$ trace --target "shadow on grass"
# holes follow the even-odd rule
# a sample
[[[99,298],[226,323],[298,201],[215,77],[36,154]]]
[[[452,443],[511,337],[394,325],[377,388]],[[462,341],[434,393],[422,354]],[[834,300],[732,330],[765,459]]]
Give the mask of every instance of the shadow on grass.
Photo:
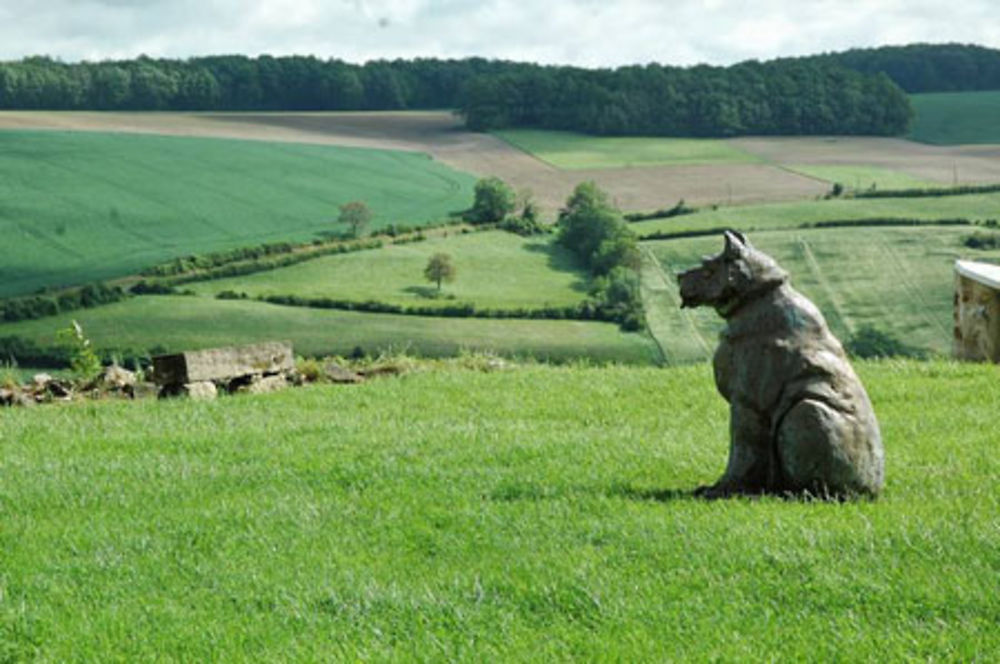
[[[550,269],[560,272],[568,272],[581,277],[571,284],[571,288],[578,292],[586,293],[589,289],[589,278],[585,276],[586,270],[577,257],[567,249],[558,245],[553,241],[535,241],[524,244],[524,249],[529,252],[545,254],[548,258],[547,265]]]
[[[455,300],[455,294],[448,294],[438,290],[435,286],[410,286],[403,289],[403,292],[427,299],[440,300]]]
[[[639,488],[628,485],[614,485],[606,492],[609,497],[617,497],[637,501],[670,502],[680,500],[691,500],[700,499],[694,489],[683,489],[667,488],[659,489]]]

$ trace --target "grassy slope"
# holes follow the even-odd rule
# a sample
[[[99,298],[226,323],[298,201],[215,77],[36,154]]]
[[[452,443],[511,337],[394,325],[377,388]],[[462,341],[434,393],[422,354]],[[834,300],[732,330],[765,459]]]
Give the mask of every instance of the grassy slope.
[[[916,116],[909,137],[918,141],[935,144],[981,144],[1000,143],[1000,124],[996,121],[1000,114],[1000,91],[981,91],[975,92],[916,94],[910,97]]]
[[[647,335],[621,333],[614,324],[573,321],[465,319],[369,314],[279,306],[251,301],[221,301],[207,298],[170,296],[145,296],[110,305],[37,320],[0,324],[0,336],[17,335],[47,346],[53,343],[55,331],[68,327],[72,318],[80,322],[97,347],[142,351],[158,346],[174,351],[279,339],[291,339],[297,352],[304,355],[349,354],[357,345],[370,353],[385,350],[407,350],[412,353],[431,356],[454,355],[465,349],[557,360],[586,357],[596,360],[648,364],[659,357]]]
[[[966,218],[975,220],[1000,218],[1000,193],[940,197],[918,198],[812,200],[744,206],[722,207],[715,210],[708,209],[692,215],[635,223],[631,226],[638,234],[717,228],[732,228],[743,230],[781,229],[822,221],[873,218],[908,218],[925,219]]]
[[[373,228],[399,222],[412,224],[439,219],[469,205],[474,179],[415,153],[252,141],[73,132],[6,132],[0,132],[0,232],[6,240],[0,246],[0,297],[54,285],[73,284],[126,274],[171,257],[280,240],[308,240],[323,230],[342,230],[336,225],[337,206],[350,200],[365,199],[375,214]]]
[[[827,165],[793,164],[785,167],[791,170],[832,183],[839,183],[849,190],[863,191],[874,187],[878,189],[896,189],[915,188],[932,186],[939,188],[942,184],[914,177],[902,172],[879,167],[860,165]]]
[[[677,370],[520,369],[503,373],[440,372],[379,381],[356,387],[325,387],[202,403],[87,404],[8,412],[0,420],[0,500],[5,516],[0,535],[0,659],[62,661],[218,660],[539,661],[831,661],[975,660],[1000,653],[1000,529],[1000,457],[996,455],[994,418],[1000,399],[995,366],[887,363],[860,366],[887,441],[887,487],[877,503],[815,504],[775,500],[699,502],[682,493],[717,476],[726,461],[726,410],[704,365]]]
[[[572,170],[661,165],[684,165],[750,163],[760,161],[755,157],[719,139],[688,139],[648,137],[598,137],[568,132],[536,130],[505,130],[494,132],[497,136],[517,147],[558,168]]]
[[[574,305],[586,297],[587,275],[568,251],[551,243],[548,238],[523,238],[500,230],[433,238],[423,242],[388,247],[378,250],[325,257],[287,268],[242,277],[190,284],[191,289],[202,294],[213,295],[226,289],[252,295],[294,294],[306,297],[328,297],[355,300],[374,300],[412,306],[430,306],[469,302],[481,308],[506,308]],[[434,299],[436,286],[425,281],[423,271],[431,255],[440,252],[451,255],[457,270],[455,282],[442,285],[447,299]]]
[[[775,258],[791,275],[792,284],[818,305],[836,335],[844,341],[863,324],[893,333],[906,343],[941,353],[950,352],[952,333],[953,264],[957,257],[1000,260],[1000,251],[977,252],[962,247],[961,240],[970,230],[951,227],[924,227],[916,228],[848,228],[761,232],[750,236],[752,243]],[[676,297],[676,283],[669,275],[697,264],[702,255],[717,253],[722,247],[721,237],[715,236],[645,243],[645,250],[657,258],[660,266],[646,266],[647,304],[652,309],[651,328],[672,363],[708,357],[722,323],[713,310],[680,311]],[[660,282],[650,279],[659,274]]]

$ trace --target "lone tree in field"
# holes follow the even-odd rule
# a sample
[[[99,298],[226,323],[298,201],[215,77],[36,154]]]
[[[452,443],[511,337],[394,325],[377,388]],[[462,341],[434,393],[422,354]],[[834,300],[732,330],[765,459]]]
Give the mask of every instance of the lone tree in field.
[[[478,180],[474,189],[474,201],[472,209],[467,213],[467,219],[473,223],[496,223],[501,221],[509,214],[515,210],[517,203],[517,196],[513,189],[497,177],[489,177]]]
[[[354,236],[357,237],[361,234],[373,217],[373,214],[364,201],[353,201],[339,206],[340,214],[338,220],[339,223],[349,225]]]
[[[456,273],[456,269],[449,254],[445,253],[435,253],[429,260],[424,272],[426,279],[437,284],[438,293],[440,292],[442,282],[450,282],[454,280]]]

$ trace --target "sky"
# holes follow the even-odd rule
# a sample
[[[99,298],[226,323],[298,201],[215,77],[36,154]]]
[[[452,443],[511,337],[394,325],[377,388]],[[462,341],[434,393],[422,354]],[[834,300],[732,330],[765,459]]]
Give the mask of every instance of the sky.
[[[1000,8],[991,0],[597,0],[0,0],[0,60],[18,59],[28,55],[46,55],[68,61],[132,58],[141,55],[178,58],[211,54],[297,54],[362,62],[373,59],[424,57],[454,58],[472,56],[594,67],[655,62],[672,65],[717,64],[913,42],[960,42],[1000,48]]]

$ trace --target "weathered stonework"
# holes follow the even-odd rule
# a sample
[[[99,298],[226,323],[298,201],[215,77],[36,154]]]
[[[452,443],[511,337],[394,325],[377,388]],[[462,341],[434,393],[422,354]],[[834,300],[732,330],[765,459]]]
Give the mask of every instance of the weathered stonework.
[[[270,342],[238,347],[226,347],[158,356],[154,358],[154,377],[158,385],[164,386],[207,381],[223,381],[242,376],[277,374],[294,371],[294,360],[291,343],[282,342]]]
[[[954,331],[953,354],[957,359],[1000,363],[1000,266],[961,260],[956,262],[955,270]]]

